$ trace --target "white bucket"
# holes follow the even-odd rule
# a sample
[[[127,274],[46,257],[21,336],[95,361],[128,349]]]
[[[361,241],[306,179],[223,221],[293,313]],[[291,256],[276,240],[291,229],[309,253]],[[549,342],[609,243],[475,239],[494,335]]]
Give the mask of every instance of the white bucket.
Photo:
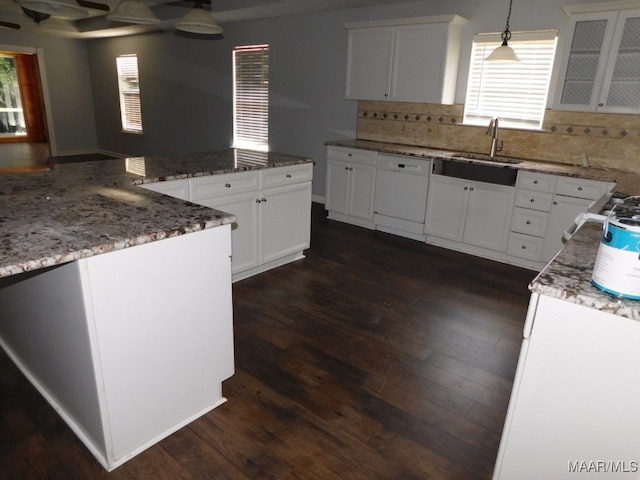
[[[592,283],[601,290],[619,297],[640,300],[640,196],[629,197],[622,203],[614,207],[604,223],[602,239],[598,251],[592,277]]]

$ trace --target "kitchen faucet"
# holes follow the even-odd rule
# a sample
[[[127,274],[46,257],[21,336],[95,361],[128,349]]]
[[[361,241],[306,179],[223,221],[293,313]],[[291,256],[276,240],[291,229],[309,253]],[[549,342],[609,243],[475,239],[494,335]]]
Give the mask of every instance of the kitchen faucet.
[[[490,122],[487,130],[486,134],[491,136],[492,140],[490,150],[490,157],[492,158],[496,156],[496,152],[502,151],[503,145],[503,141],[499,141],[498,138],[499,129],[497,117],[493,117]]]

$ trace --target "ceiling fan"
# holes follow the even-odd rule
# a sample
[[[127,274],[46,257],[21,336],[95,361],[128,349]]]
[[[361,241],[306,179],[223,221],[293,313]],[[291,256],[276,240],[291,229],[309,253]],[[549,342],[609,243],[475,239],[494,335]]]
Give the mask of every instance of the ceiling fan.
[[[24,11],[25,8],[31,11],[47,14],[51,16],[69,19],[76,19],[89,16],[89,10],[98,10],[106,12],[110,11],[109,5],[102,3],[89,0],[15,0]],[[32,17],[27,13],[28,16]]]

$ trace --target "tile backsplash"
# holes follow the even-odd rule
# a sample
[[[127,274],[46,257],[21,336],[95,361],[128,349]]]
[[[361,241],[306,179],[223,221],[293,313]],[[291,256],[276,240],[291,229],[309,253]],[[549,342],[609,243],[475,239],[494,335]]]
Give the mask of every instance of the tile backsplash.
[[[640,115],[630,115],[547,110],[542,131],[501,129],[499,137],[503,142],[503,149],[498,155],[510,156],[582,166],[586,160],[590,166],[636,172],[640,172]],[[462,125],[464,105],[451,105],[360,101],[358,107],[357,139],[359,139],[471,152],[488,153],[491,140],[486,134],[486,127]]]

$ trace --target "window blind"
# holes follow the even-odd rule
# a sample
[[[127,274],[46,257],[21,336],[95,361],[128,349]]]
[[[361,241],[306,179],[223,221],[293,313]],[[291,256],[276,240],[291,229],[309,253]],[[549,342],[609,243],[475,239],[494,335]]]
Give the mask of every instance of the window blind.
[[[557,40],[557,31],[544,31],[515,33],[509,43],[522,62],[514,63],[486,62],[486,57],[503,42],[498,34],[481,34],[474,37],[471,57],[463,123],[479,125],[487,125],[492,117],[500,118],[500,125],[513,128],[540,129],[544,118]]]
[[[137,55],[133,55],[123,55],[116,58],[120,99],[121,123],[123,131],[131,133],[143,133],[141,109]]]
[[[268,151],[268,118],[269,96],[269,45],[253,45],[236,47],[233,52],[234,92],[233,96],[234,102],[234,135],[233,146],[237,148],[243,148],[262,151]]]

